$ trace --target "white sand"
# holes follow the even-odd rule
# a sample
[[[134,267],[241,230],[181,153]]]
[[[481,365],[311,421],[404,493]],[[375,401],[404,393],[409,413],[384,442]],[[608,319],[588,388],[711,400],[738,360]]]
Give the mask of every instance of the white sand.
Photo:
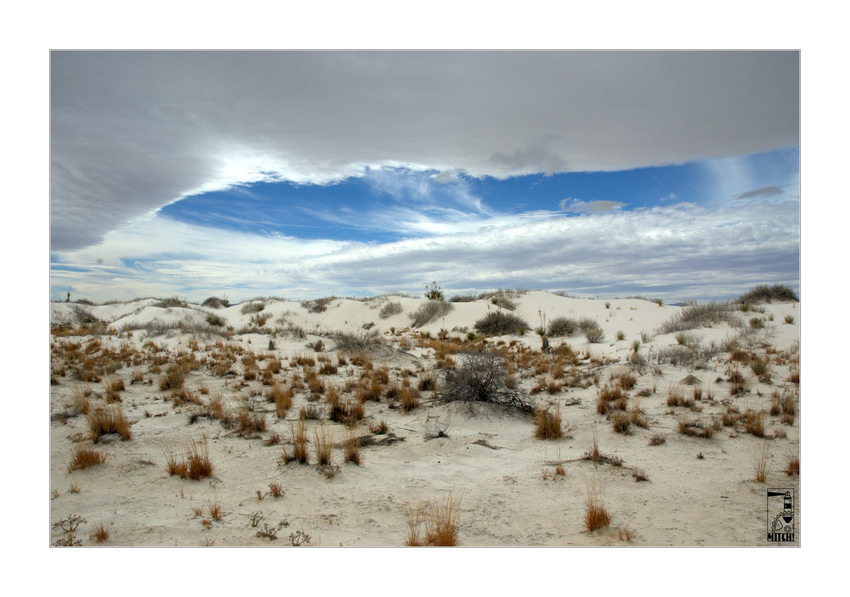
[[[73,514],[86,519],[75,535],[85,545],[95,544],[88,535],[99,522],[111,529],[106,545],[289,545],[296,530],[309,535],[311,546],[400,546],[407,538],[405,507],[450,495],[459,500],[459,542],[463,546],[668,545],[766,545],[766,490],[770,487],[799,487],[799,477],[784,474],[789,455],[799,453],[799,387],[789,381],[793,359],[799,359],[799,304],[765,304],[765,314],[739,313],[742,319],[774,317],[752,336],[749,351],[773,358],[786,353],[782,364],[773,363],[770,382],[759,382],[749,367],[738,367],[753,383],[747,393],[731,396],[726,382],[729,353],[721,351],[693,370],[667,363],[647,368],[630,391],[630,408],[641,390],[651,391],[639,403],[651,425],[646,429],[632,425],[628,435],[614,432],[611,423],[596,411],[597,385],[534,395],[539,404],[560,403],[566,437],[559,440],[536,439],[534,418],[485,407],[473,413],[458,405],[437,404],[430,391],[422,392],[422,406],[406,414],[385,401],[365,403],[366,417],[356,428],[358,436],[369,435],[369,424],[385,419],[399,443],[361,448],[362,466],[344,463],[342,448],[332,450],[337,475],[328,479],[314,465],[279,464],[282,446],[263,445],[272,430],[289,440],[291,423],[308,401],[308,391],[297,392],[286,421],[275,418],[274,405],[258,398],[258,409],[266,411],[267,431],[247,439],[209,418],[189,424],[190,405],[175,407],[145,363],[116,370],[110,379],[123,379],[122,407],[133,426],[130,441],[106,435],[94,447],[106,456],[106,463],[68,473],[74,440],[89,433],[85,415],[51,422],[50,504],[51,544],[64,536],[51,526]],[[369,323],[393,349],[373,356],[375,366],[388,365],[391,381],[400,381],[405,368],[417,373],[413,385],[435,365],[434,349],[413,346],[419,330],[436,337],[441,328],[464,338],[478,319],[498,308],[487,301],[457,303],[446,317],[412,331],[409,316],[424,299],[388,297],[402,304],[403,313],[381,320],[381,301],[334,300],[323,313],[310,313],[297,302],[268,302],[262,314],[272,314],[265,326],[274,328],[281,316],[307,333],[305,338],[276,336],[274,351],[268,351],[269,334],[235,335],[228,339],[196,336],[196,359],[218,342],[237,345],[256,354],[281,356],[284,367],[275,378],[283,382],[305,371],[287,359],[315,355],[305,344],[321,339],[330,352],[335,344],[323,334],[335,331],[358,333]],[[606,334],[603,343],[589,345],[582,336],[550,340],[553,348],[567,341],[575,351],[610,361],[602,366],[584,359],[577,369],[596,373],[601,384],[627,370],[633,342],[682,310],[639,299],[577,300],[542,292],[530,292],[515,299],[518,314],[534,328],[558,316],[594,318]],[[677,417],[688,415],[707,417],[725,412],[725,403],[752,410],[769,409],[773,391],[793,393],[798,407],[793,425],[784,424],[778,416],[766,415],[766,441],[738,428],[723,427],[711,438],[688,437],[677,432]],[[193,308],[161,309],[146,301],[84,308],[115,327],[152,321],[202,323],[207,315]],[[185,387],[196,394],[203,384],[210,391],[201,400],[218,396],[230,411],[269,389],[258,380],[243,381],[241,361],[232,366],[239,375],[219,378],[203,367],[187,375]],[[167,474],[162,446],[207,436],[214,469],[213,479],[185,480]],[[98,337],[103,347],[130,347],[150,355],[143,345],[150,339],[169,358],[191,353],[192,334],[171,333],[150,338],[139,329],[131,334]],[[692,373],[714,397],[702,402],[702,413],[667,405],[668,387]],[[76,381],[67,362],[66,372],[51,389],[51,415],[62,413],[72,403],[75,388],[90,388],[94,405],[104,393],[104,383]],[[612,524],[591,534],[583,526],[588,481],[600,485]],[[739,330],[723,325],[688,331],[705,345],[733,337]],[[342,388],[347,380],[359,380],[363,368],[349,364],[324,377],[325,384]],[[773,464],[764,483],[754,481],[753,453],[766,445]],[[515,342],[540,352],[541,338],[531,330],[524,335],[488,339],[488,345]],[[601,454],[622,459],[622,467],[582,460],[596,432]],[[639,350],[648,359],[666,347],[678,345],[675,334],[655,336]],[[237,306],[211,311],[238,330],[252,318]],[[88,343],[89,336],[51,337],[53,369],[61,365],[57,347],[66,343]],[[313,463],[312,429],[324,424],[340,443],[347,437],[344,425],[307,420]],[[51,322],[73,321],[72,304],[52,303]],[[518,386],[526,392],[549,375],[517,371]],[[276,542],[255,535],[265,522],[275,527],[283,520]],[[448,437],[425,439],[438,421],[448,425]],[[219,503],[225,513],[220,521],[209,519],[208,503]],[[279,499],[266,495],[270,483],[280,483],[286,494]],[[634,466],[646,472],[649,482],[636,482],[631,473]],[[555,462],[562,461],[566,475],[552,479]],[[797,499],[795,524],[799,543],[801,505]],[[647,445],[656,433],[666,437],[663,445]],[[618,537],[622,527],[632,532],[630,544]],[[262,522],[252,527],[252,515],[262,511]],[[130,383],[139,371],[149,383]],[[783,322],[787,314],[797,318],[792,326]]]

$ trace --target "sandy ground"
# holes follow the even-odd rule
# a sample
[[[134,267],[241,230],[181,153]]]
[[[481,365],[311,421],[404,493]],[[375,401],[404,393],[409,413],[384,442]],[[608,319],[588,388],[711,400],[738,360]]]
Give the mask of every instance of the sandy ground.
[[[683,309],[641,299],[579,300],[538,291],[515,296],[516,312],[534,328],[559,316],[594,319],[605,333],[603,342],[591,344],[582,335],[549,339],[553,349],[569,343],[573,360],[541,352],[541,338],[535,332],[467,341],[476,321],[499,308],[488,300],[454,304],[451,313],[415,330],[409,316],[426,300],[391,296],[370,301],[335,299],[317,314],[297,302],[266,300],[261,314],[268,334],[242,330],[257,313],[242,313],[244,304],[221,309],[161,308],[152,300],[82,308],[117,332],[111,336],[51,335],[50,545],[69,540],[66,529],[75,516],[84,519],[69,538],[85,546],[402,546],[408,541],[411,516],[430,502],[454,504],[460,546],[766,546],[769,487],[794,490],[795,545],[801,544],[802,515],[799,476],[785,473],[790,458],[799,454],[799,303],[763,304],[764,312],[739,313],[743,328],[721,323],[688,331],[689,339],[656,331]],[[417,388],[423,380],[465,360],[453,350],[481,346],[504,351],[518,389],[552,412],[560,409],[563,439],[537,439],[535,417],[485,404],[474,409],[438,401],[432,389],[421,390],[419,406],[405,413],[396,397],[365,401],[363,418],[350,427],[329,420],[326,395],[314,395],[304,381],[312,374],[350,403],[375,373],[385,369],[388,386]],[[598,394],[632,371],[635,384],[627,389],[629,411],[637,407],[647,422],[620,434],[597,408]],[[213,474],[197,481],[168,474],[168,453],[180,457],[183,446],[192,441],[208,448]],[[90,411],[120,407],[130,424],[130,439],[107,433],[93,443],[88,418],[78,407],[86,401]],[[370,352],[371,367],[336,349],[332,332],[365,333],[364,326],[381,337],[383,346]],[[323,411],[323,418],[306,420],[310,464],[280,461],[303,408]],[[215,400],[237,419],[240,410],[265,420],[265,431],[246,432],[210,417],[191,417]],[[282,368],[265,379],[293,390],[292,406],[279,418],[261,375],[275,356]],[[585,526],[586,500],[595,485],[611,518],[610,524],[590,533]],[[697,353],[714,343],[715,350],[683,366],[658,357],[682,339]],[[748,432],[743,420],[727,427],[720,417],[762,411],[764,437]],[[74,448],[93,447],[106,462],[69,472]],[[227,337],[190,331],[212,312],[234,329]],[[713,437],[694,437],[678,432],[683,417],[717,424]],[[333,443],[331,466],[316,466],[316,429],[326,432]],[[181,390],[160,387],[169,366],[190,362]],[[757,357],[769,363],[769,376],[760,377],[728,348],[733,337],[751,364]],[[51,323],[73,322],[80,305],[52,303]],[[344,443],[351,432],[361,439],[360,465],[344,461]],[[696,387],[703,392],[693,407],[668,405],[671,391],[691,398]],[[793,419],[770,410],[776,395],[793,403]],[[89,357],[99,380],[83,381],[75,370]],[[768,469],[764,482],[755,481],[755,464],[764,452]],[[184,330],[146,331],[144,325],[182,322]],[[730,374],[741,372],[748,389],[733,394]],[[389,301],[398,302],[403,312],[381,319],[380,311]],[[235,356],[226,373],[214,367],[226,352]],[[633,367],[633,341],[646,337],[637,350],[645,365]],[[92,534],[102,524],[110,537],[99,544]],[[585,458],[595,440],[604,459]],[[442,343],[447,359],[440,356],[440,329],[448,331]],[[334,365],[337,372],[319,373],[322,364]],[[320,353],[307,346],[319,340],[325,345]],[[765,327],[751,328],[750,318],[762,319]],[[270,494],[275,483],[283,490],[279,498]],[[385,420],[387,432],[374,431]]]

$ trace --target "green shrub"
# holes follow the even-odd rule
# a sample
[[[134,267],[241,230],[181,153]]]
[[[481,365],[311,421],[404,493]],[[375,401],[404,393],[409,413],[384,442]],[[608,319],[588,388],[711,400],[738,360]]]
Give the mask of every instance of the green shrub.
[[[781,302],[799,302],[799,299],[792,289],[785,285],[781,284],[775,284],[772,287],[766,284],[760,284],[738,298],[738,302],[743,304],[750,303],[771,303],[772,301]]]
[[[384,319],[388,318],[391,316],[399,314],[403,312],[403,308],[400,302],[388,302],[380,309],[379,314],[379,318]]]
[[[202,304],[203,307],[216,309],[229,307],[230,305],[229,301],[226,297],[221,299],[217,297],[208,297]]]
[[[454,305],[449,302],[445,302],[441,300],[431,300],[422,304],[415,312],[408,315],[412,321],[413,328],[418,328],[423,326],[438,318],[443,317],[454,309]]]
[[[512,313],[498,312],[492,312],[477,321],[474,327],[476,331],[482,334],[494,336],[512,334],[521,335],[529,328],[529,324],[520,317]]]
[[[553,337],[571,336],[578,332],[579,324],[574,318],[560,316],[550,320],[548,327],[548,336]]]

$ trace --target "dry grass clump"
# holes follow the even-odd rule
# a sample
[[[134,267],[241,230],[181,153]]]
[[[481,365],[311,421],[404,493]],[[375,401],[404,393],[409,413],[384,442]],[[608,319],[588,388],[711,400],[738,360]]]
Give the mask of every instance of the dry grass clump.
[[[107,526],[100,522],[97,526],[95,526],[92,533],[90,533],[90,539],[98,543],[102,543],[108,540],[110,536],[110,532]]]
[[[650,439],[648,445],[653,446],[661,445],[666,443],[666,437],[662,434],[654,434]]]
[[[267,425],[264,413],[255,413],[250,411],[246,408],[243,408],[238,411],[239,434],[244,437],[249,437],[258,432],[265,432]]]
[[[405,545],[410,546],[455,546],[459,545],[458,534],[460,499],[454,500],[451,493],[441,502],[433,500],[417,508],[406,507],[406,514],[408,529],[408,535]]]
[[[767,441],[763,441],[762,450],[755,449],[752,456],[755,478],[756,481],[761,483],[766,481],[767,476],[770,470],[771,463]]]
[[[620,385],[609,386],[606,382],[597,392],[597,412],[600,414],[606,414],[611,410],[626,410],[628,397]]]
[[[159,389],[163,391],[183,388],[185,381],[186,370],[183,368],[175,364],[171,364],[166,369],[166,373],[159,381]]]
[[[795,475],[799,476],[800,472],[800,462],[799,455],[789,455],[788,463],[784,472],[789,476]]]
[[[585,527],[588,532],[592,532],[610,524],[611,520],[610,514],[605,507],[601,488],[598,488],[595,480],[589,480],[587,484],[586,508],[584,520]]]
[[[131,436],[130,424],[126,418],[122,409],[119,405],[110,405],[101,409],[90,409],[87,416],[90,428],[91,439],[96,444],[101,436],[111,434],[121,434],[123,442],[129,440]]]
[[[125,384],[123,379],[119,377],[114,379],[108,378],[103,382],[105,394],[108,403],[121,402],[122,400],[119,392],[125,390]]]
[[[319,428],[314,430],[314,442],[318,466],[330,466],[332,463],[332,431],[330,431],[324,427]]]
[[[309,455],[307,447],[308,443],[306,427],[304,421],[299,421],[297,427],[290,421],[291,446],[284,446],[281,456],[281,461],[286,464],[292,461],[297,461],[302,464],[309,464]]]
[[[292,402],[293,394],[291,389],[274,381],[266,394],[266,399],[275,404],[275,410],[277,418],[285,418],[288,410],[292,407]]]
[[[753,411],[748,409],[743,416],[744,423],[746,432],[758,437],[764,437],[765,431],[765,427],[764,423],[765,419],[765,411]]]
[[[660,334],[668,334],[695,329],[702,327],[711,327],[715,324],[725,322],[734,325],[738,324],[738,319],[734,312],[734,307],[729,302],[711,302],[704,304],[699,304],[686,306],[676,315],[669,320],[662,323],[656,332]]]
[[[182,459],[175,455],[173,446],[167,445],[163,448],[166,458],[166,469],[170,476],[177,475],[182,478],[197,480],[212,476],[214,468],[209,455],[207,440],[205,436],[199,443],[196,439],[191,439],[184,443]]]
[[[710,438],[714,435],[717,429],[717,425],[712,421],[708,421],[704,418],[688,417],[682,417],[677,420],[678,429],[681,434],[695,437]]]
[[[613,430],[618,433],[628,434],[631,422],[629,415],[623,412],[614,412],[611,418]]]
[[[357,465],[361,465],[360,446],[360,440],[356,435],[354,431],[349,431],[349,435],[344,445],[344,460],[347,464],[349,462]]]
[[[404,412],[409,412],[420,406],[420,395],[418,389],[408,386],[404,386],[401,390],[400,401],[401,407]]]
[[[561,414],[560,403],[556,403],[555,412],[551,412],[549,408],[540,408],[537,412],[537,419],[535,431],[535,437],[542,439],[558,439],[563,437],[563,433],[561,425]]]
[[[73,449],[71,461],[68,466],[68,473],[72,472],[76,470],[84,469],[95,465],[104,463],[106,458],[103,454],[88,446],[77,443]]]

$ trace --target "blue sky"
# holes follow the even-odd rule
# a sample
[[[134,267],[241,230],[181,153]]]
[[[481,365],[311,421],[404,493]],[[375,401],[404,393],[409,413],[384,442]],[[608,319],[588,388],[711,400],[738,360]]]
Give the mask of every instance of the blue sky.
[[[667,299],[734,297],[757,283],[786,283],[799,290],[800,246],[799,64],[797,52],[246,52],[52,52],[51,61],[51,295],[105,300],[176,294],[194,300],[225,294],[233,301],[266,294],[295,298],[405,291],[417,294],[434,279],[451,294],[516,287],[562,290],[581,296],[651,295]]]

